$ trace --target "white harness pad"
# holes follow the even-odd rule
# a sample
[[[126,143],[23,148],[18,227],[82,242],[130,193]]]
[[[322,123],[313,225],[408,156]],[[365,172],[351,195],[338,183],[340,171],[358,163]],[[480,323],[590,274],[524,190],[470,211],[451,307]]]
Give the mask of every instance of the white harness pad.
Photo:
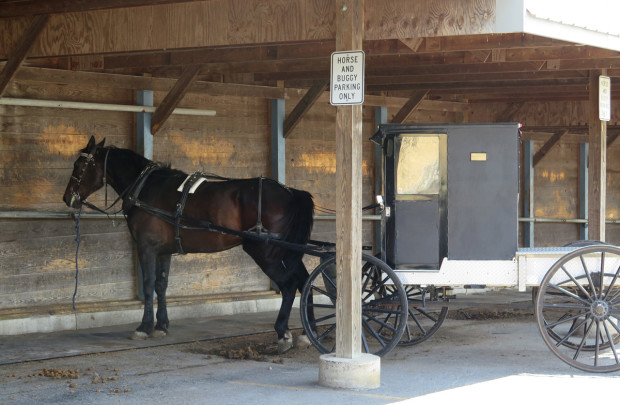
[[[207,181],[207,178],[203,177],[200,177],[200,178],[196,180],[192,186],[189,191],[189,194],[194,194],[197,189],[203,182]],[[189,174],[182,184],[178,187],[177,191],[179,192],[183,192],[184,186],[191,176]]]

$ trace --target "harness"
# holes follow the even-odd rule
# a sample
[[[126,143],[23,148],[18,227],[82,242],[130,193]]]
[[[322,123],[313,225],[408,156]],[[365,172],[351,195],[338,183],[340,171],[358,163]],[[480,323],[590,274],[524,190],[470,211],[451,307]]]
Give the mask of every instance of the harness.
[[[99,212],[110,215],[107,211],[123,199],[122,210],[125,217],[131,208],[136,207],[145,211],[161,219],[174,226],[174,237],[178,253],[186,254],[183,248],[180,233],[180,229],[191,230],[203,230],[250,239],[268,242],[270,240],[280,240],[283,244],[284,234],[271,232],[262,225],[262,197],[264,176],[258,177],[258,184],[257,223],[250,229],[243,231],[239,231],[216,225],[208,220],[186,217],[183,212],[189,196],[195,192],[201,184],[209,179],[221,180],[225,181],[230,179],[197,171],[188,176],[177,190],[182,193],[176,206],[174,212],[154,207],[140,200],[139,196],[149,177],[152,173],[163,168],[158,163],[150,162],[145,166],[133,183],[126,188],[110,206],[102,209],[80,198],[78,191],[83,176],[89,166],[94,163],[94,153],[87,153],[83,152],[79,155],[87,160],[78,177],[72,176],[76,183],[71,194],[84,205]],[[103,180],[106,188],[105,203],[107,207],[107,162],[110,149],[108,148],[105,155]]]
[[[179,202],[177,203],[174,215],[175,227],[175,240],[179,254],[186,254],[183,249],[180,234],[180,229],[182,214],[189,194],[194,192],[201,183],[206,180],[202,173],[197,171],[192,174],[186,179],[182,185],[182,193]]]
[[[183,183],[177,190],[181,192],[181,196],[173,212],[154,207],[138,199],[141,190],[145,183],[148,176],[153,170],[145,172],[144,177],[131,192],[131,196],[124,204],[125,213],[130,208],[134,206],[143,210],[165,221],[174,226],[174,237],[178,254],[187,254],[183,248],[180,232],[181,229],[188,230],[203,230],[257,240],[267,241],[271,239],[283,240],[284,234],[271,232],[262,225],[262,199],[263,181],[264,177],[259,177],[258,204],[257,221],[256,225],[245,231],[238,231],[228,228],[216,225],[212,222],[208,220],[193,218],[184,216],[183,213],[189,195],[194,193],[200,184],[208,179],[229,180],[218,176],[209,175],[198,171],[189,175]]]

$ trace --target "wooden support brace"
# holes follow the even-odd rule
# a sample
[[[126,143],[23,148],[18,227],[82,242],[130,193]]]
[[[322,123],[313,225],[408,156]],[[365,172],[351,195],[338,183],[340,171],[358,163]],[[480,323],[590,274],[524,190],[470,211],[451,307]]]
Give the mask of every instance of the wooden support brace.
[[[522,102],[514,102],[509,104],[507,108],[501,113],[496,116],[495,122],[511,122],[515,120],[515,116],[519,110],[523,107],[524,103]]]
[[[32,23],[21,39],[21,41],[9,58],[3,69],[0,73],[0,98],[10,82],[23,63],[31,47],[45,27],[49,19],[49,15],[39,15],[34,18]]]
[[[568,129],[554,133],[553,135],[535,154],[533,158],[533,166],[535,167],[544,157],[559,141],[562,137],[568,133]]]
[[[426,97],[430,90],[425,90],[413,93],[409,99],[397,113],[392,119],[391,123],[402,123],[418,108],[420,104]]]
[[[424,39],[420,37],[415,37],[417,38],[400,38],[399,41],[412,51],[417,53],[419,49],[422,44]]]
[[[323,93],[327,89],[328,81],[319,81],[313,85],[285,119],[283,131],[284,131],[284,138],[287,138],[302,118],[310,109]]]
[[[200,70],[200,65],[189,65],[184,71],[173,87],[165,97],[161,104],[156,109],[151,119],[151,133],[155,134],[161,127],[169,117],[194,82]]]
[[[612,131],[608,131],[607,142],[607,148],[609,148],[616,140],[620,135],[620,132],[615,132],[610,134],[608,133]]]

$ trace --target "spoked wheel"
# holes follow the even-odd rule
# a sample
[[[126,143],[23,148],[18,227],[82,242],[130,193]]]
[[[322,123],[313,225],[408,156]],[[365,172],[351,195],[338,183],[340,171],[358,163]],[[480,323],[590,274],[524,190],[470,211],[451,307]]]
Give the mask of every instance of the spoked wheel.
[[[438,292],[431,287],[405,286],[408,302],[408,320],[407,325],[398,345],[407,346],[412,346],[423,342],[435,334],[446,318],[448,313],[448,306],[443,306],[437,310],[427,307],[427,301],[441,299]]]
[[[620,248],[606,245],[595,245],[579,249],[564,256],[553,265],[542,280],[536,301],[536,314],[538,327],[547,346],[562,360],[573,367],[590,372],[608,372],[620,370],[620,292]]]
[[[392,269],[379,259],[367,254],[362,254],[362,272],[361,289],[362,309],[362,352],[382,356],[390,352],[398,343],[406,326],[407,314],[407,297],[400,281]],[[301,314],[302,324],[307,335],[314,346],[322,353],[329,353],[335,351],[336,339],[336,301],[337,293],[335,256],[318,265],[311,274],[304,287],[301,298]],[[314,310],[314,320],[309,319],[308,309]]]

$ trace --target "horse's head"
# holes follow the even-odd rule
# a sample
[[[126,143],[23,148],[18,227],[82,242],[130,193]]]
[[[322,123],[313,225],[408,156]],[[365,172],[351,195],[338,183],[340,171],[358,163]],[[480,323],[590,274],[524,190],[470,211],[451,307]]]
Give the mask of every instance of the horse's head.
[[[92,135],[87,146],[81,150],[79,156],[75,162],[73,171],[62,200],[70,207],[75,208],[79,208],[87,197],[99,189],[104,186],[104,157],[103,155],[105,139],[97,145],[95,139]]]

